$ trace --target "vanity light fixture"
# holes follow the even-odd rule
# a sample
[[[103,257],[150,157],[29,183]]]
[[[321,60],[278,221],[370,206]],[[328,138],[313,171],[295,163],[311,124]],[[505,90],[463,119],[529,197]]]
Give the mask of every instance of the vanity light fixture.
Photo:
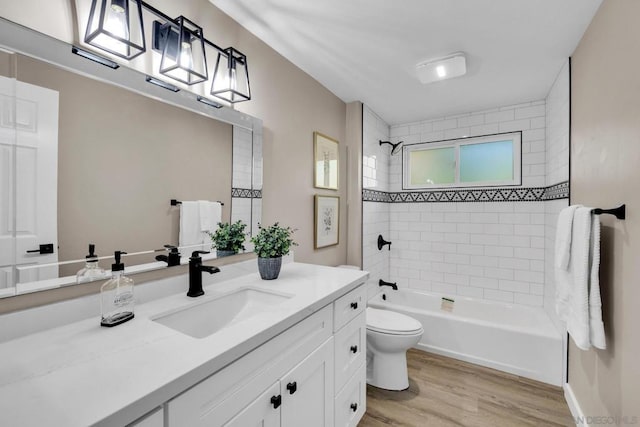
[[[156,85],[173,92],[176,92],[181,91],[179,90],[181,89],[176,86],[171,84],[155,78],[151,76],[146,76],[146,81],[149,83]]]
[[[114,69],[118,69],[119,65],[113,61],[110,60],[96,54],[77,47],[72,45],[72,53],[80,56],[108,67]]]
[[[202,103],[214,108],[220,109],[223,105],[209,99],[201,96],[197,96],[197,100]]]
[[[421,83],[425,84],[443,80],[460,76],[466,74],[466,59],[464,53],[458,52],[442,58],[425,61],[416,65],[416,73]]]
[[[251,99],[247,61],[246,56],[232,47],[219,51],[217,59],[210,93],[215,96],[231,103],[245,101]]]
[[[146,51],[141,4],[139,0],[92,0],[90,12],[84,42],[99,48],[119,57],[130,60]]]
[[[208,79],[208,75],[202,28],[183,16],[179,16],[175,22],[162,24],[154,22],[154,48],[162,49],[162,56],[160,66],[160,73],[188,85],[200,83]]]
[[[401,146],[403,142],[403,141],[396,143],[395,144],[389,141],[385,141],[379,140],[379,145],[381,146],[384,144],[388,144],[392,146],[391,155],[394,155],[400,152]]]
[[[84,41],[93,46],[129,61],[146,51],[143,23],[142,9],[158,18],[153,22],[152,39],[152,49],[162,54],[159,73],[188,85],[193,85],[209,80],[205,46],[215,49],[218,54],[213,76],[210,92],[212,96],[231,103],[251,100],[247,60],[246,56],[232,47],[223,49],[204,37],[202,28],[182,15],[174,19],[142,0],[92,0],[91,8]],[[147,81],[177,92],[179,88],[149,76]],[[201,96],[199,101],[207,103],[218,104]],[[87,51],[86,58],[94,60]]]

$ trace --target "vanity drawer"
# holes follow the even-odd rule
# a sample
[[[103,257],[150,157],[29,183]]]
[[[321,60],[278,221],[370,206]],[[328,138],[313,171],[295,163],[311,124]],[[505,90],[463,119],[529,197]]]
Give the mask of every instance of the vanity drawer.
[[[335,382],[334,380],[336,395],[357,370],[364,361],[366,353],[366,321],[365,317],[366,313],[364,311],[335,334]]]
[[[336,397],[334,403],[334,411],[335,427],[355,427],[361,419],[366,410],[366,366],[363,362],[344,388]]]
[[[337,331],[351,320],[364,311],[366,304],[366,287],[362,285],[336,300],[334,303],[334,332]]]

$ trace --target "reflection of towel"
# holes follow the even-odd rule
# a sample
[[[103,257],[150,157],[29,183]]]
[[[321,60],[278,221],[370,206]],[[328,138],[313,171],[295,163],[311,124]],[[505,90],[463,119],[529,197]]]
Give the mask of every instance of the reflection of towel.
[[[603,324],[601,318],[601,307],[598,276],[599,272],[600,250],[600,226],[598,217],[592,218],[591,208],[579,207],[575,211],[572,225],[569,264],[567,269],[556,268],[556,282],[557,294],[556,307],[559,317],[567,322],[567,330],[578,347],[584,350],[589,349],[592,345],[602,349],[606,347]]]
[[[202,243],[202,234],[200,224],[200,218],[199,203],[195,201],[183,201],[180,205],[180,221],[179,242],[179,246],[187,246]],[[199,248],[195,248],[192,250],[196,250]]]
[[[217,224],[221,221],[221,205],[219,202],[199,201],[183,201],[180,207],[180,222],[179,247],[197,245],[201,245],[201,247],[191,247],[187,251],[203,250],[206,251],[211,251],[211,239],[207,232],[214,232],[218,228]]]
[[[221,202],[213,202],[200,200],[199,202],[198,200],[199,212],[200,230],[204,232],[214,232],[218,228],[217,224],[221,221]]]

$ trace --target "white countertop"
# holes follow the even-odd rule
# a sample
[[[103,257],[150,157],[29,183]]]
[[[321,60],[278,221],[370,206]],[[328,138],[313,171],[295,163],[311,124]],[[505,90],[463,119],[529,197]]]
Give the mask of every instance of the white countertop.
[[[247,353],[364,282],[369,274],[362,271],[295,263],[284,264],[278,280],[264,281],[255,273],[205,287],[205,296],[193,299],[186,296],[186,279],[184,292],[135,307],[135,319],[113,328],[100,327],[99,313],[93,318],[37,333],[0,344],[0,426],[55,426],[122,425],[131,422]],[[247,286],[296,295],[289,299],[204,338],[193,338],[151,320],[155,316],[175,308],[188,306],[235,289]]]

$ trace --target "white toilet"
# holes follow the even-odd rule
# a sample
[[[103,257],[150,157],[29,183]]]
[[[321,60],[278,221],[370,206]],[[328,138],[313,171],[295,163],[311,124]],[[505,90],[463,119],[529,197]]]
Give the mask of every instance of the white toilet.
[[[378,388],[399,391],[409,388],[406,355],[406,351],[413,346],[418,343],[423,334],[422,324],[417,320],[400,313],[368,307],[366,311],[367,343],[367,383]]]

